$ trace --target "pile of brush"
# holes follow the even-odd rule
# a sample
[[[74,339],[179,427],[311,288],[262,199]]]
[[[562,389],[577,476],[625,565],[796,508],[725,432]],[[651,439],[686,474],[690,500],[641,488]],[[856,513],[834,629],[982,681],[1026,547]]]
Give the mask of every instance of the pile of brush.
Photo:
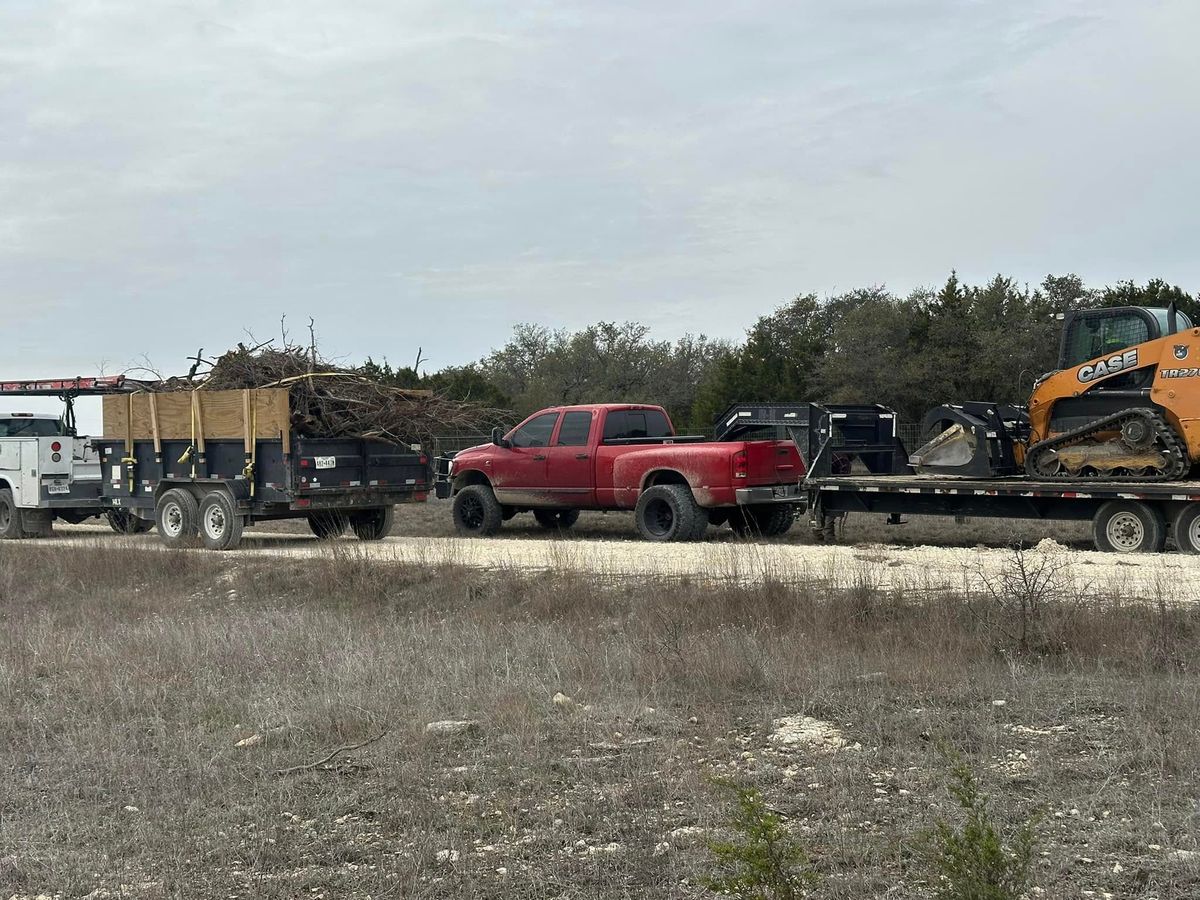
[[[285,388],[289,391],[292,425],[298,435],[316,437],[371,437],[403,444],[430,444],[435,436],[484,432],[509,417],[506,412],[463,401],[452,400],[427,390],[410,389],[388,384],[362,370],[342,367],[320,358],[314,346],[307,348],[289,344],[277,348],[272,341],[252,347],[241,344],[211,361],[198,352],[188,375],[161,380],[161,391]]]

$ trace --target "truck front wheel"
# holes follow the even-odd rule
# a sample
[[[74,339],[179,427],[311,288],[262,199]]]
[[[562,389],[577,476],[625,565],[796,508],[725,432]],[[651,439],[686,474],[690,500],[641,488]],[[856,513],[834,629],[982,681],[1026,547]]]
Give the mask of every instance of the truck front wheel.
[[[235,549],[241,542],[245,520],[238,512],[231,496],[221,489],[207,494],[199,506],[199,530],[202,541],[205,547],[212,550],[224,550]]]
[[[23,538],[22,517],[20,510],[16,507],[11,489],[3,488],[0,492],[0,539],[4,540],[11,539]]]
[[[187,546],[193,542],[199,530],[199,508],[196,500],[188,491],[176,488],[167,491],[162,494],[156,504],[156,526],[161,540],[169,547],[175,548]]]
[[[645,539],[658,542],[695,540],[701,536],[708,523],[707,512],[697,504],[690,490],[686,485],[669,484],[652,487],[642,493],[635,508],[635,520],[640,535]]]
[[[357,538],[364,541],[377,541],[386,537],[391,531],[394,521],[395,510],[394,506],[389,506],[357,512],[350,515],[350,525]]]
[[[1093,519],[1093,532],[1094,542],[1098,550],[1108,552],[1132,553],[1137,552],[1160,552],[1165,544],[1166,530],[1162,513],[1155,507],[1138,501],[1109,501],[1101,506]]]
[[[580,513],[578,509],[536,509],[534,513],[534,518],[541,527],[550,530],[565,530],[571,528],[578,520]]]
[[[503,521],[503,510],[490,485],[474,484],[462,488],[455,496],[453,503],[453,519],[456,530],[462,534],[473,536],[489,536],[495,534],[500,528]]]

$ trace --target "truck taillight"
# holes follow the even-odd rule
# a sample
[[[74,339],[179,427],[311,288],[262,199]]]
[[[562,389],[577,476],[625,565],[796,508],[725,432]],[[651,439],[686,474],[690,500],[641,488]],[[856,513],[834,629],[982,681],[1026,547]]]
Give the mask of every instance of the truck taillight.
[[[50,448],[53,453],[57,453],[61,451],[61,443],[57,441],[51,442]]]
[[[747,451],[743,449],[734,454],[732,458],[732,470],[733,478],[738,479],[744,479],[748,477],[748,455]]]

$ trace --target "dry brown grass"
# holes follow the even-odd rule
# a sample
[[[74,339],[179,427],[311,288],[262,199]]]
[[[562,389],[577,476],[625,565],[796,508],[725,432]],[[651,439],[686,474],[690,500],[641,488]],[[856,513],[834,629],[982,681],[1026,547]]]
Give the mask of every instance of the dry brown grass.
[[[1185,897],[1200,894],[1196,836],[1199,707],[1196,612],[1108,603],[1045,619],[1035,653],[1015,654],[1005,636],[958,597],[910,601],[864,587],[835,596],[806,584],[598,583],[567,570],[526,577],[445,567],[408,567],[368,560],[347,543],[305,563],[212,554],[0,544],[0,768],[0,894],[147,897],[698,897],[709,855],[686,828],[719,829],[728,816],[710,778],[721,774],[754,782],[806,843],[823,878],[818,897],[924,897],[926,872],[914,853],[914,837],[950,808],[938,741],[964,751],[1008,817],[1045,807],[1037,882],[1050,896]],[[856,747],[833,753],[775,747],[768,739],[773,717],[801,713],[835,724]],[[450,740],[427,736],[425,723],[449,717],[479,720],[477,732]],[[320,768],[276,774],[384,732],[383,739]],[[576,699],[568,709],[551,702],[558,690]]]

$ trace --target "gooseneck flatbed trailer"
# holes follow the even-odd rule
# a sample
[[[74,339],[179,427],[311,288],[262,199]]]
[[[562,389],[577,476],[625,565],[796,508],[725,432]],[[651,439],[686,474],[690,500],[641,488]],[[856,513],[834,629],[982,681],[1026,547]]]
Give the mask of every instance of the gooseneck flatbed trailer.
[[[848,513],[878,514],[898,523],[904,515],[915,515],[1036,520],[1091,521],[1096,549],[1111,552],[1155,552],[1163,550],[1169,537],[1182,552],[1200,553],[1200,480],[1125,482],[1092,478],[1032,479],[1025,475],[996,476],[917,474],[897,431],[897,416],[884,406],[799,403],[795,404],[742,404],[729,408],[717,424],[717,435],[745,436],[771,430],[791,438],[797,445],[807,470],[801,488],[813,521]],[[984,432],[981,444],[990,436]]]

